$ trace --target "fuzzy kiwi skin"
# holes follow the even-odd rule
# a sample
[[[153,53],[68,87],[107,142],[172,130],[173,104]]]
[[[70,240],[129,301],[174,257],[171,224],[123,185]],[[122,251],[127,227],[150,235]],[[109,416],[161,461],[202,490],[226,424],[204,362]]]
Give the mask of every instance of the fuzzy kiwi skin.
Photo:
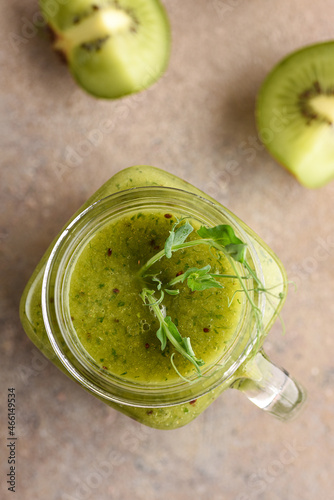
[[[159,0],[39,0],[41,11],[53,34],[54,40],[53,47],[64,57],[73,76],[80,86],[95,97],[113,99],[144,90],[161,77],[168,64],[170,49],[170,27],[166,13]]]
[[[330,41],[305,47],[289,55],[276,65],[268,75],[261,86],[257,99],[256,108],[256,119],[259,136],[269,152],[276,160],[295,176],[302,185],[309,188],[317,188],[325,185],[334,178],[334,42]]]

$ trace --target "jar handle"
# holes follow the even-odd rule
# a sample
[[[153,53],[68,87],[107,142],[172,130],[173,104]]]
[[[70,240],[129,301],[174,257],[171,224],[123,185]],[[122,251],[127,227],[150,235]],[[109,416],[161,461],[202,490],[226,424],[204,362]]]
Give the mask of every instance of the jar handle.
[[[287,420],[294,416],[301,407],[306,397],[305,390],[293,379],[289,375],[287,371],[278,367],[271,362],[261,349],[253,358],[246,363],[242,371],[241,377],[234,382],[231,387],[239,390],[245,394],[249,400],[262,409],[282,420]]]

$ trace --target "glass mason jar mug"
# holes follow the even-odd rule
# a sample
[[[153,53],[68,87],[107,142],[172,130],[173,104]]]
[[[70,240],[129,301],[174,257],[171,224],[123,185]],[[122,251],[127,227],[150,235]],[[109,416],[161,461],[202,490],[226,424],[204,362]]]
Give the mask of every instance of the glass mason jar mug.
[[[111,406],[147,425],[163,429],[170,429],[182,426],[194,419],[229,386],[238,389],[260,408],[284,420],[295,414],[304,399],[304,391],[287,373],[270,362],[262,348],[264,339],[283,304],[287,286],[284,269],[276,257],[250,229],[221,205],[192,192],[172,186],[138,186],[113,193],[84,207],[71,221],[51,246],[27,287],[21,302],[21,318],[27,334],[50,360],[90,392]],[[232,227],[236,237],[246,245],[247,272],[242,262],[225,255],[226,263],[232,265],[233,277],[219,279],[221,285],[201,291],[191,291],[184,283],[174,288],[173,295],[161,294],[164,289],[160,279],[167,268],[175,277],[180,254],[187,267],[187,258],[193,266],[193,258],[209,256],[211,263],[221,257],[209,245],[199,244],[191,255],[188,248],[175,250],[169,263],[152,235],[158,240],[157,225],[165,225],[164,236],[182,219],[190,222],[194,228],[192,239],[197,241],[196,229],[202,226],[210,228],[221,225]],[[178,353],[174,359],[172,344],[163,349],[156,335],[160,323],[170,314],[175,324],[178,307],[185,317],[178,323],[179,335],[190,338],[198,358],[206,353],[205,363],[198,370]],[[145,275],[138,278],[135,265],[140,269],[145,243],[151,254],[161,254],[156,263]],[[140,295],[140,288],[155,285],[154,298],[149,305]],[[131,253],[136,249],[140,255],[125,255],[123,242],[134,235]],[[204,309],[212,320],[209,328],[202,328],[201,319]],[[119,293],[119,281],[130,290]],[[102,271],[107,273],[108,283],[100,277]],[[113,249],[107,246],[113,233]],[[222,319],[215,324],[214,314]],[[124,268],[118,274],[117,265]],[[268,296],[264,290],[275,292]]]

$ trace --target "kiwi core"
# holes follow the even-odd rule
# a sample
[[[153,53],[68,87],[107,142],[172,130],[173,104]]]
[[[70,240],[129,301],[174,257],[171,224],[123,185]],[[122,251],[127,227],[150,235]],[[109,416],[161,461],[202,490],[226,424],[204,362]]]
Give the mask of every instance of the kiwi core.
[[[55,43],[54,48],[67,54],[76,46],[84,44],[88,46],[90,42],[94,42],[98,41],[102,42],[106,40],[112,35],[118,34],[122,32],[127,32],[132,30],[136,31],[136,23],[129,13],[114,7],[110,7],[103,9],[98,9],[92,12],[93,13],[74,24],[69,28],[62,32],[62,34],[57,34],[57,38]]]
[[[314,82],[311,88],[310,88],[299,95],[299,105],[302,114],[306,119],[308,124],[315,120],[331,125],[334,124],[334,90],[325,91],[321,88],[319,82]]]
[[[314,111],[320,119],[327,121],[332,126],[334,122],[334,95],[326,95],[322,94],[314,97],[309,102],[310,106]]]

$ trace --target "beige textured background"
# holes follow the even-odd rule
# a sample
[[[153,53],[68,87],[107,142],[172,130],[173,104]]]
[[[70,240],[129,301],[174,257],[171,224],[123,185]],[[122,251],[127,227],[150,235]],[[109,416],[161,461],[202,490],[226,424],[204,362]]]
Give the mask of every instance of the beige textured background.
[[[334,226],[334,183],[316,191],[306,190],[272,160],[257,140],[253,114],[255,96],[264,77],[274,64],[288,52],[309,43],[333,38],[334,0],[280,0],[165,0],[173,31],[173,50],[168,72],[154,87],[139,95],[115,102],[97,101],[79,89],[51,50],[46,36],[31,27],[39,9],[35,0],[3,2],[0,20],[1,94],[1,211],[0,234],[1,255],[0,408],[0,497],[24,500],[159,500],[226,500],[310,500],[333,497],[334,364],[333,360]],[[288,331],[285,337],[276,323],[265,345],[271,359],[289,369],[308,389],[308,402],[300,418],[285,425],[260,411],[236,391],[228,391],[192,424],[182,429],[165,432],[145,428],[105,406],[69,380],[42,357],[26,337],[18,319],[18,306],[23,287],[54,235],[78,207],[115,172],[130,165],[147,163],[177,174],[223,202],[263,237],[280,257],[299,289],[291,290],[282,314]],[[8,386],[17,388],[17,494],[6,492],[5,476],[8,471],[6,442],[7,430],[6,404]],[[113,130],[103,131],[103,120],[113,120]],[[27,369],[31,369],[29,378],[21,376]]]

